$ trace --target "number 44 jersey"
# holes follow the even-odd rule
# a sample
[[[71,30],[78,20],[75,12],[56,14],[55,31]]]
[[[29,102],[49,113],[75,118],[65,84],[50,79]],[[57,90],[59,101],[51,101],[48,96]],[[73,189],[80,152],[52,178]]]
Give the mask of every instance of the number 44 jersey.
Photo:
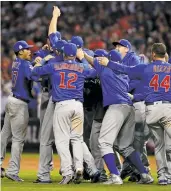
[[[56,102],[73,99],[81,100],[79,101],[83,102],[83,91],[85,78],[94,77],[96,77],[96,70],[92,69],[84,68],[84,65],[81,63],[79,63],[74,60],[67,60],[59,62],[55,62],[57,61],[55,59],[51,59],[48,64],[40,67],[35,67],[32,72],[33,75],[41,76],[44,75],[50,75],[51,82],[52,88],[52,99],[55,103]]]
[[[171,64],[158,60],[155,61],[149,64],[141,64],[133,67],[129,67],[119,64],[109,61],[107,67],[111,68],[111,69],[119,71],[125,73],[129,75],[130,79],[140,79],[141,81],[140,86],[145,89],[144,95],[145,93],[146,95],[145,102],[150,103],[158,101],[171,101]]]

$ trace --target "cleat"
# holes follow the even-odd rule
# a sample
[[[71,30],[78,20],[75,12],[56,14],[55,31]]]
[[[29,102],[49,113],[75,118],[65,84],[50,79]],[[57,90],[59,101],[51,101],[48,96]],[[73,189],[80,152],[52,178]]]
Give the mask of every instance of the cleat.
[[[53,183],[51,182],[53,181],[49,180],[44,181],[46,180],[35,179],[37,180],[33,181],[33,183],[44,184],[48,184]]]
[[[62,185],[69,184],[72,180],[72,175],[66,175],[68,176],[64,176],[62,180],[60,180],[62,181],[58,183]]]
[[[103,182],[103,184],[110,185],[111,184],[122,185],[123,183],[123,182],[119,175],[111,174],[109,178],[106,182]]]
[[[91,178],[91,183],[95,183],[98,182],[101,174],[98,170]]]
[[[134,173],[132,173],[132,174],[128,180],[128,181],[133,182],[139,182],[141,178],[140,174]]]
[[[74,178],[74,183],[76,184],[80,184],[81,183],[81,179],[83,172],[82,174],[82,169],[77,169],[76,174]]]
[[[154,182],[154,180],[151,176],[151,175],[143,173],[142,175],[141,173],[141,178],[139,182],[137,183],[140,184],[150,184]]]
[[[164,175],[166,174],[161,174],[158,178],[158,184],[161,185],[167,185],[168,184],[168,180],[166,176]]]
[[[124,170],[121,171],[121,175],[120,176],[122,180],[123,180],[132,175],[133,171],[132,167],[131,166],[127,166]]]
[[[90,176],[89,175],[86,171],[87,170],[83,170],[83,179],[86,180],[90,180]]]
[[[109,179],[108,178],[106,174],[106,171],[104,170],[102,170],[99,178],[99,182],[105,182]]]
[[[22,182],[25,181],[18,176],[19,175],[6,174],[5,175],[6,177],[11,180],[18,182]]]
[[[161,185],[167,185],[168,184],[168,180],[166,179],[160,179],[159,181],[158,179],[158,184]]]

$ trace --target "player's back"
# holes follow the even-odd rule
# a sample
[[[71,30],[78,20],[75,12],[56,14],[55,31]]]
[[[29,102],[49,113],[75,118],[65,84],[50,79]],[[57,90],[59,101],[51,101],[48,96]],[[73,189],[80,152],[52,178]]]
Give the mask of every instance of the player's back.
[[[81,100],[79,101],[83,102],[83,90],[85,78],[87,77],[88,71],[89,70],[84,69],[83,64],[72,60],[67,60],[57,63],[51,63],[51,64],[53,68],[53,73],[51,76],[52,89],[52,93],[53,101],[57,101],[56,102],[65,100],[74,99]]]
[[[17,96],[17,97],[22,99],[29,100],[30,98],[30,94],[28,88],[28,83],[31,71],[31,68],[32,66],[30,62],[19,58],[16,58],[13,63],[12,66],[12,89],[13,95]]]
[[[171,81],[171,66],[169,63],[160,61],[161,60],[157,60],[152,63],[147,65],[144,71],[142,78],[143,85],[146,87],[148,87],[148,91],[147,96],[145,100],[148,104],[149,103],[157,101],[171,101],[171,87],[170,89]]]

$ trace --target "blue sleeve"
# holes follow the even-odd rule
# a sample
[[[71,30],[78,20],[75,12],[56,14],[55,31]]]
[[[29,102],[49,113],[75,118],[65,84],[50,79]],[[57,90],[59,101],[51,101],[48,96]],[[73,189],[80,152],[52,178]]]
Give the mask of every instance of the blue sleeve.
[[[55,33],[51,33],[48,37],[49,37],[50,45],[51,43],[52,48],[55,48],[55,43],[59,40]]]
[[[80,61],[83,63],[84,68],[88,69],[89,67],[90,69],[88,61],[84,58]]]
[[[129,85],[129,92],[133,91],[137,86],[140,82],[139,80],[130,80]]]
[[[129,66],[136,66],[140,64],[140,58],[138,56],[134,56],[134,58],[133,56],[129,62],[130,63]]]
[[[47,64],[47,65],[36,67],[33,68],[32,73],[33,77],[34,75],[38,76],[47,75],[53,73],[54,69],[52,64]]]
[[[99,73],[99,76],[104,69],[104,66],[100,65],[97,59],[94,59],[94,67],[96,70],[98,75]]]
[[[96,78],[97,76],[97,72],[94,68],[90,68],[88,69],[84,69],[84,74],[86,78]]]
[[[141,79],[144,72],[144,68],[145,69],[147,65],[143,64],[138,64],[140,65],[130,67],[123,65],[116,63],[118,62],[109,61],[107,67],[108,67],[113,70],[120,71],[118,72],[124,73],[128,75],[130,79]]]

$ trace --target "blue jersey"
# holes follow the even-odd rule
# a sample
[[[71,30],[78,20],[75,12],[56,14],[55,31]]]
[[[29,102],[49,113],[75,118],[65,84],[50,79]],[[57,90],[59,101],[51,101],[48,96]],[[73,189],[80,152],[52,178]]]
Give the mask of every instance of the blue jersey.
[[[12,66],[12,89],[13,95],[17,96],[19,98],[29,101],[31,97],[30,98],[31,87],[28,86],[31,81],[33,77],[31,79],[32,73],[32,68],[33,68],[32,64],[28,61],[18,58],[16,58],[13,63]]]
[[[133,52],[128,52],[124,58],[122,59],[122,63],[127,66],[135,66],[139,64],[140,64],[141,60],[142,59]]]
[[[83,102],[83,91],[85,78],[91,77],[95,77],[97,72],[93,69],[85,69],[82,63],[79,63],[74,60],[66,60],[61,62],[57,62],[53,60],[50,60],[48,64],[41,67],[35,67],[33,70],[33,75],[39,75],[37,76],[46,75],[50,75],[51,79],[52,89],[52,100],[55,102],[63,101],[65,100],[76,99],[82,102]]]
[[[50,51],[49,50],[45,50],[41,49],[33,53],[33,59],[32,57],[33,61],[34,61],[36,57],[40,57],[43,58],[50,54]]]
[[[94,67],[96,70],[99,76],[102,88],[103,98],[103,105],[104,107],[109,105],[116,104],[127,104],[132,105],[132,102],[127,93],[128,93],[129,85],[127,81],[127,80],[124,79],[122,73],[121,75],[118,73],[113,72],[112,70],[99,64],[97,60],[98,59],[94,59]]]
[[[109,61],[108,66],[109,68],[128,74],[131,79],[140,79],[141,81],[141,86],[146,88],[146,95],[145,102],[150,103],[157,101],[171,101],[171,87],[170,89],[171,81],[171,65],[168,63],[157,60],[147,65],[145,64],[141,64],[137,66],[133,67],[129,67],[122,65]]]

